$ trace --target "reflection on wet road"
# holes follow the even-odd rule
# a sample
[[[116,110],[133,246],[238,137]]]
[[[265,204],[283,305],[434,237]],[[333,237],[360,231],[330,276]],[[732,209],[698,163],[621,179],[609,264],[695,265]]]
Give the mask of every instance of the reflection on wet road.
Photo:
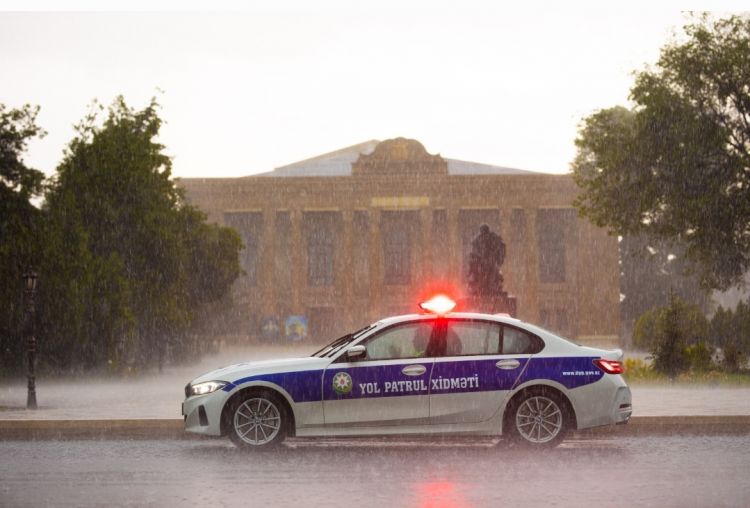
[[[743,506],[750,497],[750,482],[746,470],[750,453],[750,440],[744,437],[676,437],[570,440],[557,449],[541,453],[522,451],[494,441],[348,440],[293,441],[278,451],[260,454],[243,452],[222,440],[177,441],[132,441],[0,442],[0,504],[11,506],[164,506],[168,505],[241,506],[336,506],[360,508],[370,506],[435,508],[513,505],[544,506],[614,506],[637,505],[668,506]]]

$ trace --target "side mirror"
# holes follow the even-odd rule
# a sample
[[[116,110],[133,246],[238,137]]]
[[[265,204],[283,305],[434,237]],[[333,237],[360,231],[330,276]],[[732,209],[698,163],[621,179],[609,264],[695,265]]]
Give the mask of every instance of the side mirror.
[[[347,349],[346,354],[347,359],[351,360],[364,358],[366,354],[366,347],[363,345],[355,345]]]

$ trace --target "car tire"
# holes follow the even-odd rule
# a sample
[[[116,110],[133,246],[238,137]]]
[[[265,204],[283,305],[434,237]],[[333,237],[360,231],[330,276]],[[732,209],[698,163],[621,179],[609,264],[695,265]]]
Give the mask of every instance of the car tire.
[[[279,396],[269,391],[246,392],[233,400],[228,412],[229,436],[233,443],[240,448],[251,450],[265,451],[277,447],[286,437],[290,420],[286,406]]]
[[[513,401],[507,409],[504,433],[511,445],[539,449],[554,448],[563,441],[569,431],[570,423],[570,412],[568,403],[556,391],[548,389],[533,389],[525,392]]]

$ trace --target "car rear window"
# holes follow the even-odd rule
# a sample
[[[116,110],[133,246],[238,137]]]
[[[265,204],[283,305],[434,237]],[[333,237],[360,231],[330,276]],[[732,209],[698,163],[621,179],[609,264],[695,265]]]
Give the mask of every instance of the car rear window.
[[[520,329],[505,325],[503,328],[503,343],[501,354],[533,354],[537,353],[543,349],[543,342],[538,337]]]
[[[446,347],[445,356],[452,356],[483,355],[495,354],[499,354],[500,336],[501,327],[499,324],[485,321],[466,321],[458,320],[449,322],[446,334]]]

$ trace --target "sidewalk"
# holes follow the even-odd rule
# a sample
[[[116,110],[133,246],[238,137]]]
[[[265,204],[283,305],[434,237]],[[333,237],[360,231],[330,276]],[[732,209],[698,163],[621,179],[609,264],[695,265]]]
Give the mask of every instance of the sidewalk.
[[[190,440],[211,439],[185,432],[182,419],[116,419],[114,420],[0,420],[0,441],[7,440],[109,440],[113,439],[158,440]],[[599,427],[575,432],[569,437],[581,439],[642,436],[701,435],[750,435],[750,416],[680,416],[678,417],[635,417],[626,425]],[[435,436],[409,436],[409,440],[435,441]],[[481,437],[454,437],[450,439],[482,440]],[[404,439],[403,435],[368,439]]]
[[[205,358],[195,365],[167,368],[163,374],[151,373],[129,379],[89,378],[56,381],[43,378],[37,379],[37,397],[39,408],[35,411],[26,410],[26,379],[19,379],[11,383],[0,383],[0,421],[7,420],[139,420],[144,419],[181,420],[180,408],[184,395],[184,387],[190,380],[207,371],[241,361],[308,355],[315,347],[299,349],[275,347],[256,347],[252,349],[229,349],[217,355]],[[717,416],[750,416],[750,387],[697,387],[632,385],[634,417]]]

